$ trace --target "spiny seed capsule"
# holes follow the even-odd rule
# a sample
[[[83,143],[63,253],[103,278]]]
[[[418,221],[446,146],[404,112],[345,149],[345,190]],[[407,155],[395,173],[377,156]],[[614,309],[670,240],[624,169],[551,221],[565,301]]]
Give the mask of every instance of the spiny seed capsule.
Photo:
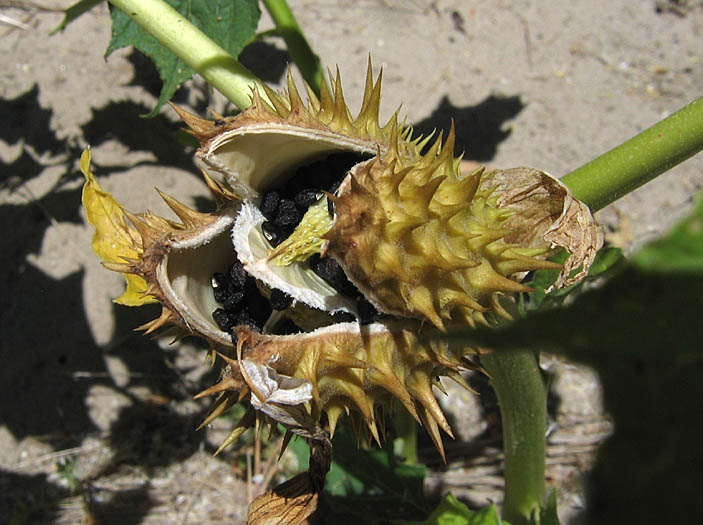
[[[218,209],[212,213],[199,213],[163,193],[162,197],[181,222],[164,219],[149,213],[131,214],[100,188],[90,169],[90,152],[83,155],[80,166],[87,180],[83,195],[89,221],[97,227],[93,246],[108,268],[126,274],[128,289],[118,300],[121,304],[138,305],[159,301],[164,306],[160,317],[142,327],[148,334],[171,323],[185,334],[198,334],[219,351],[228,367],[220,382],[201,395],[218,394],[216,404],[206,423],[253,390],[239,367],[246,362],[312,387],[312,399],[306,397],[306,413],[324,421],[332,435],[342,414],[354,417],[359,436],[380,441],[378,410],[394,397],[427,430],[441,453],[440,429],[452,433],[433,394],[437,375],[447,375],[463,384],[459,372],[467,366],[465,357],[473,348],[437,337],[423,337],[433,330],[492,323],[495,316],[510,317],[503,304],[529,289],[520,282],[525,272],[559,266],[545,261],[553,248],[564,247],[569,253],[555,286],[562,287],[585,275],[603,238],[589,211],[556,178],[529,168],[465,171],[453,153],[453,128],[445,140],[416,137],[393,116],[385,125],[379,122],[381,78],[374,79],[369,65],[361,107],[355,118],[346,105],[339,76],[321,85],[321,95],[304,102],[290,75],[287,94],[253,91],[251,106],[237,116],[213,122],[177,109],[202,145],[196,153]],[[315,202],[305,212],[297,201],[304,190],[325,190],[330,213],[320,213]],[[288,294],[294,302],[282,312],[274,312],[266,296],[280,293]],[[234,442],[243,429],[268,416],[253,410],[222,446]],[[213,310],[213,296],[233,304]],[[281,336],[279,330],[285,315],[291,335]],[[228,285],[219,274],[231,272]]]

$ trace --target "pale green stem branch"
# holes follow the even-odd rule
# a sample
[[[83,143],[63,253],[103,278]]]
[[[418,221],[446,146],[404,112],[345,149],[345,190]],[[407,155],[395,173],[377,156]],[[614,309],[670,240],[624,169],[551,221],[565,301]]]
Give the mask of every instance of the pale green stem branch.
[[[265,97],[260,80],[227,52],[165,2],[161,0],[108,0],[115,6],[123,11],[140,26],[176,55],[242,110],[251,104],[251,91],[253,86],[259,86],[260,94]]]
[[[697,153],[703,149],[703,98],[699,98],[690,104],[627,141],[561,178],[577,198],[589,205],[593,211],[599,210]]]

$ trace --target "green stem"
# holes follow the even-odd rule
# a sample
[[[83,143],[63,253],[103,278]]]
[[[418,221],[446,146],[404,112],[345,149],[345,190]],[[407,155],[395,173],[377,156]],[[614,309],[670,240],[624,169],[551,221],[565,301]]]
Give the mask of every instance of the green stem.
[[[687,106],[601,156],[568,174],[561,179],[573,192],[576,197],[589,205],[594,212],[606,206],[703,149],[703,98],[699,98]]]
[[[396,453],[404,458],[404,463],[410,465],[415,465],[418,463],[417,450],[417,423],[408,411],[403,407],[399,405],[393,415],[393,426],[396,434],[396,438],[399,440],[400,450],[395,450]]]
[[[290,55],[300,71],[304,79],[313,89],[319,97],[322,78],[322,71],[319,58],[312,50],[305,38],[293,14],[285,0],[264,0],[264,3],[276,26],[278,34],[284,39]]]
[[[545,494],[546,400],[546,389],[535,352],[522,350],[492,352],[481,357],[481,362],[491,378],[492,385],[496,393],[500,407],[503,432],[504,467],[505,487],[502,515],[504,519],[514,525],[527,525],[543,503]]]
[[[261,87],[261,81],[234,58],[165,2],[161,0],[108,0],[114,5],[123,11],[139,25],[153,36],[163,45],[175,54],[242,110],[251,104],[251,90],[254,85],[259,86],[259,92],[265,99],[265,93]]]

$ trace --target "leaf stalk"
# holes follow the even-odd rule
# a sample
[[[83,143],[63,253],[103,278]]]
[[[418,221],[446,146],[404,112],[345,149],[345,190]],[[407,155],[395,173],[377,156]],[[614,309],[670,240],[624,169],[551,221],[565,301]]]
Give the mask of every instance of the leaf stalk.
[[[320,95],[320,87],[323,80],[322,70],[319,58],[310,47],[291,10],[285,0],[262,0],[265,6],[275,23],[277,32],[285,41],[289,53],[306,81],[318,96]]]
[[[254,86],[258,86],[260,95],[265,98],[265,94],[260,80],[227,52],[165,2],[161,0],[108,0],[116,7],[120,9],[164,46],[172,52],[241,109],[247,108],[251,103],[251,93]]]

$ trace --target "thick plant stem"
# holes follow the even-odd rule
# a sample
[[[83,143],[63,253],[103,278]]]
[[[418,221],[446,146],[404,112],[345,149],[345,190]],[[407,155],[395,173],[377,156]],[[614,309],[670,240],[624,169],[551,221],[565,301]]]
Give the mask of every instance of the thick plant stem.
[[[277,33],[283,38],[290,54],[305,80],[319,97],[321,81],[323,81],[322,72],[319,59],[312,50],[305,38],[293,14],[285,0],[264,0],[264,3],[276,26]]]
[[[622,144],[561,178],[577,198],[589,205],[593,211],[599,210],[681,162],[697,153],[703,149],[703,98],[699,98],[690,104]]]
[[[123,11],[132,19],[188,65],[202,76],[225,96],[242,110],[251,104],[251,88],[258,84],[260,94],[265,98],[265,93],[261,86],[261,81],[234,58],[165,2],[161,0],[108,0],[115,6]]]
[[[492,385],[496,393],[500,407],[503,432],[503,440],[505,481],[504,498],[502,514],[504,519],[514,525],[528,525],[535,514],[539,516],[539,509],[545,497],[546,397],[546,389],[538,362],[538,357],[533,351],[515,350],[511,351],[492,352],[481,357],[482,364],[490,376]]]

